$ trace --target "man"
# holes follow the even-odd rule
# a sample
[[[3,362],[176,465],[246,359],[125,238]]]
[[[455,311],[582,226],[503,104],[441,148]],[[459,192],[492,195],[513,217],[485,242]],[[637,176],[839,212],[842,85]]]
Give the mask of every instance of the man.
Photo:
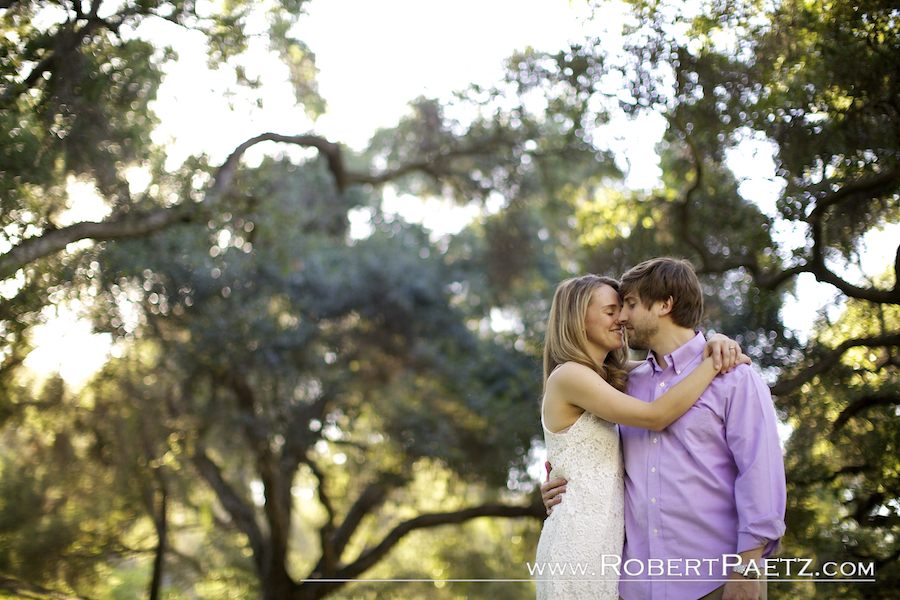
[[[625,518],[626,538],[618,593],[625,600],[699,599],[747,600],[766,597],[763,559],[778,551],[783,533],[786,497],[784,467],[770,391],[749,365],[739,365],[732,372],[718,376],[686,414],[660,433],[620,426],[626,473]],[[627,330],[630,348],[651,351],[646,361],[630,373],[628,394],[649,403],[697,367],[703,357],[704,337],[696,331],[703,311],[702,291],[690,262],[660,257],[639,264],[623,276],[620,289],[623,305],[619,320]],[[541,486],[547,509],[560,502],[564,480],[553,480]]]

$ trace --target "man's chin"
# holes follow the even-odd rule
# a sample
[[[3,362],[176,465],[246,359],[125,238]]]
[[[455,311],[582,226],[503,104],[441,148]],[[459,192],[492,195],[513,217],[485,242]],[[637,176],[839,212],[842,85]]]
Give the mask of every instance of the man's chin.
[[[649,346],[645,341],[641,340],[636,340],[632,338],[629,338],[628,345],[631,350],[644,351],[649,350]]]

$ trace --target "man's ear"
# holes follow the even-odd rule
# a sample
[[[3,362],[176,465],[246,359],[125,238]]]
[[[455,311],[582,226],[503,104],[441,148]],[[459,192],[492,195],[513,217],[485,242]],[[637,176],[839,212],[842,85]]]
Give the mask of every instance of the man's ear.
[[[673,309],[674,305],[674,299],[671,295],[665,301],[661,301],[659,310],[658,315],[660,317],[670,314]]]

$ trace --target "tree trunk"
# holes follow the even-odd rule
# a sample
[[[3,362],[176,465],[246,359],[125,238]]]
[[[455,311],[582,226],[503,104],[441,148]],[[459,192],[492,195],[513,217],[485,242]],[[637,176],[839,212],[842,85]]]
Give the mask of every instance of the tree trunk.
[[[159,600],[163,573],[163,566],[166,547],[167,517],[167,494],[165,484],[163,484],[161,491],[161,498],[158,518],[154,519],[158,538],[158,543],[154,562],[153,573],[149,591],[149,600]]]

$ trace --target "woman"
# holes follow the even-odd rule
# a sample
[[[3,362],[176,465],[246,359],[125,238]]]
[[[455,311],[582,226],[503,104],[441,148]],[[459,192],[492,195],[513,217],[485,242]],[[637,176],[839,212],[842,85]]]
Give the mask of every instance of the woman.
[[[650,404],[624,394],[629,367],[622,329],[618,322],[621,306],[617,280],[590,274],[562,282],[556,290],[548,321],[544,357],[544,393],[541,411],[549,462],[553,467],[552,478],[566,478],[566,501],[557,506],[544,524],[536,556],[537,599],[618,599],[618,578],[613,569],[602,567],[621,555],[624,541],[624,475],[617,424],[661,431],[689,409],[719,372],[710,356],[693,373]],[[743,355],[738,362],[750,362]]]

